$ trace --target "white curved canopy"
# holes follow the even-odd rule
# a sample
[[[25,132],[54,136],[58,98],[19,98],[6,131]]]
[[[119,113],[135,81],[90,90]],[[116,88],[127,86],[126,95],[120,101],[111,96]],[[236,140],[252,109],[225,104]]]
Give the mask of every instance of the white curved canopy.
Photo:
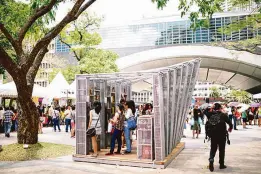
[[[261,92],[261,56],[252,54],[247,52],[242,52],[231,50],[226,49],[221,47],[205,46],[191,46],[176,46],[154,49],[137,53],[127,56],[119,58],[116,62],[120,70],[124,72],[137,71],[169,66],[196,58],[202,58],[200,73],[199,71],[199,81],[209,81],[224,85],[233,87],[237,89],[242,89],[254,94]]]

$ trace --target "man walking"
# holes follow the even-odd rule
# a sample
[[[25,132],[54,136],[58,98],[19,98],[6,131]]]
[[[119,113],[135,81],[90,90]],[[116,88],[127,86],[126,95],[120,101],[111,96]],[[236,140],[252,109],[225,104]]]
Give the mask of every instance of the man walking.
[[[231,132],[233,127],[232,123],[231,122],[226,114],[222,112],[222,106],[216,102],[213,107],[210,110],[206,110],[206,114],[209,119],[206,124],[206,136],[210,138],[211,142],[211,147],[209,161],[209,169],[212,173],[214,170],[214,160],[217,149],[218,146],[219,148],[219,157],[220,169],[224,169],[228,167],[224,164],[225,154],[225,149],[227,134],[228,134],[226,124],[230,125],[228,131]]]
[[[10,135],[11,128],[12,122],[12,118],[14,114],[13,111],[11,111],[9,107],[8,107],[4,113],[4,123],[5,137],[8,137],[9,139]]]

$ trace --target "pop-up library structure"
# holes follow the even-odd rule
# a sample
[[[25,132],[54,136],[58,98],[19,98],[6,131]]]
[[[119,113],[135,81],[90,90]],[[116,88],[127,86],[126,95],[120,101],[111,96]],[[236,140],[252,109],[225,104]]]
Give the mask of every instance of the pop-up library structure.
[[[161,168],[165,168],[180,152],[186,145],[181,142],[186,117],[191,101],[201,61],[199,58],[191,61],[186,62],[167,67],[150,70],[136,72],[124,73],[96,74],[77,75],[76,78],[76,152],[73,156],[74,161],[132,166],[140,167]],[[131,154],[109,156],[105,156],[105,153],[109,152],[110,140],[110,135],[106,133],[109,119],[114,115],[116,107],[122,98],[127,100],[131,100],[131,84],[148,79],[152,79],[153,97],[153,111],[152,115],[142,116],[138,117],[137,122],[137,141],[132,141],[134,147]],[[101,102],[102,106],[102,110],[100,114],[100,118],[102,130],[102,134],[98,138],[98,148],[100,152],[98,157],[92,157],[88,155],[92,149],[91,144],[91,140],[86,135],[87,125],[89,116],[89,112],[92,107],[93,102],[97,100]]]

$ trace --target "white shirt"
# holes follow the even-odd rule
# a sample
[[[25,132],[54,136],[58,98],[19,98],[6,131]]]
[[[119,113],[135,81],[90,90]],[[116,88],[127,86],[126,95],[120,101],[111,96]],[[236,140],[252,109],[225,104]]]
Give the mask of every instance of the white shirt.
[[[67,109],[64,114],[66,119],[71,119],[72,115],[72,114],[71,110],[69,110]]]
[[[125,116],[126,120],[127,119],[132,116],[134,116],[131,109],[129,108],[127,111],[126,115]]]
[[[4,110],[1,110],[0,113],[0,119],[3,119],[4,115]]]
[[[52,117],[55,118],[60,117],[60,114],[58,110],[54,110],[53,114],[52,112]]]
[[[227,111],[228,115],[232,115],[232,110],[229,106],[229,108],[227,108]]]

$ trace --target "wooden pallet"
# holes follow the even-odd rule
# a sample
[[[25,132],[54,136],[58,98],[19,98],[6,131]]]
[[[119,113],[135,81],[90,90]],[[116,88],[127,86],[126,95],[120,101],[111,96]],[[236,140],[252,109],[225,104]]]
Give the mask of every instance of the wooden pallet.
[[[106,149],[102,149],[97,158],[92,157],[87,155],[80,155],[76,154],[72,156],[74,161],[83,162],[93,163],[104,164],[114,165],[125,166],[138,167],[160,169],[165,169],[173,160],[185,147],[185,142],[184,144],[183,142],[178,144],[176,148],[173,150],[171,154],[166,157],[163,161],[157,161],[143,160],[137,159],[137,155],[135,150],[131,154],[123,155],[105,156],[105,154],[110,150]]]

